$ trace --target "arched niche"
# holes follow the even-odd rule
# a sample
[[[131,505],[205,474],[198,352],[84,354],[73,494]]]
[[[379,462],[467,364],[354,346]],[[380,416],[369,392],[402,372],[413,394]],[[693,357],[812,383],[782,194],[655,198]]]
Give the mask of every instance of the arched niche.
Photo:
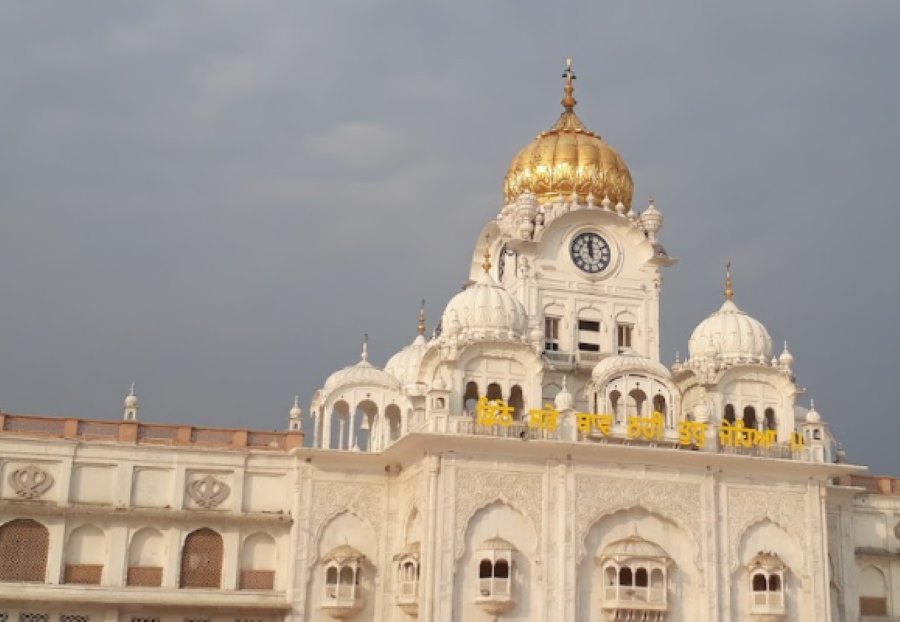
[[[454,598],[452,622],[466,622],[485,619],[485,613],[476,602],[481,594],[479,587],[479,574],[482,560],[478,557],[484,553],[481,549],[485,541],[500,537],[512,544],[516,549],[511,570],[514,574],[511,588],[516,597],[515,607],[502,615],[504,620],[530,621],[536,612],[543,589],[534,577],[533,566],[537,552],[537,538],[535,529],[530,520],[505,502],[498,500],[476,511],[469,520],[464,535],[464,551],[456,563]]]
[[[15,519],[0,526],[0,582],[45,582],[46,572],[49,544],[49,531],[43,524],[31,519]]]
[[[804,585],[801,577],[805,572],[805,557],[802,548],[795,538],[779,525],[767,518],[756,521],[740,532],[736,559],[732,560],[731,587],[731,611],[733,619],[750,619],[753,602],[753,576],[758,565],[757,560],[768,557],[780,560],[781,564],[779,586],[783,594],[784,608],[784,615],[789,619],[799,611],[813,610],[815,604],[811,601],[803,602]]]
[[[669,622],[692,622],[700,617],[701,607],[698,599],[687,597],[701,585],[697,546],[692,537],[674,521],[663,515],[636,506],[603,515],[587,530],[583,542],[583,554],[576,568],[576,619],[585,622],[606,622],[603,612],[605,576],[600,561],[613,544],[629,538],[639,537],[659,547],[671,561],[665,572],[668,610],[665,620]]]
[[[270,534],[263,532],[257,532],[246,537],[242,542],[240,554],[240,565],[239,588],[255,590],[275,590],[275,584],[277,564],[277,549],[275,540]]]
[[[131,586],[158,587],[162,585],[162,578],[166,555],[166,545],[162,532],[152,527],[144,527],[133,534],[129,545],[128,556],[128,566],[126,574],[126,584]]]
[[[70,531],[66,539],[65,550],[64,583],[89,584],[101,584],[103,577],[103,570],[108,556],[106,538],[104,532],[97,526],[90,524],[83,524]]]
[[[352,547],[364,556],[364,561],[357,563],[351,571],[356,573],[352,580],[358,581],[358,592],[363,605],[353,619],[368,620],[374,619],[375,609],[374,587],[377,576],[383,571],[374,564],[374,560],[379,560],[377,546],[378,538],[375,530],[368,521],[348,510],[344,510],[326,520],[318,529],[315,544],[315,556],[312,562],[307,594],[305,619],[314,622],[330,621],[334,619],[328,612],[322,609],[323,596],[326,592],[326,574],[331,572],[339,585],[341,579],[340,571],[329,557],[335,550],[344,547]]]

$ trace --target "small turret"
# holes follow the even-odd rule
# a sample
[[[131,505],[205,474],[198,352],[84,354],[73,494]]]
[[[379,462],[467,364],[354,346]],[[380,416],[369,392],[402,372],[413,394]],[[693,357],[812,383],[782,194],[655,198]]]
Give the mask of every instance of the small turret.
[[[124,401],[124,406],[123,421],[138,421],[138,414],[139,406],[138,399],[135,393],[135,383],[132,383],[129,392]]]

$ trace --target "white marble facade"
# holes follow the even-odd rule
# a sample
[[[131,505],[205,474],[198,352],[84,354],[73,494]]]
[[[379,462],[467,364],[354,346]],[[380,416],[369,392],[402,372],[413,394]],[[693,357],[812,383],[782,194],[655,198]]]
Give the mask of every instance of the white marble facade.
[[[136,394],[128,395],[122,422],[48,418],[0,413],[0,622],[327,621],[715,622],[719,621],[808,622],[900,619],[900,479],[862,477],[862,467],[849,465],[817,409],[800,407],[788,345],[775,354],[767,328],[738,308],[729,272],[722,306],[700,323],[688,342],[688,357],[667,368],[659,358],[659,302],[662,270],[675,263],[659,241],[663,213],[651,202],[640,214],[632,205],[632,184],[623,159],[575,117],[572,81],[567,76],[561,120],[518,153],[506,179],[506,202],[477,239],[466,289],[452,298],[429,337],[422,312],[417,337],[379,369],[364,344],[360,361],[330,375],[311,402],[312,425],[304,431],[299,404],[291,408],[287,431],[279,433],[157,425],[140,420]]]

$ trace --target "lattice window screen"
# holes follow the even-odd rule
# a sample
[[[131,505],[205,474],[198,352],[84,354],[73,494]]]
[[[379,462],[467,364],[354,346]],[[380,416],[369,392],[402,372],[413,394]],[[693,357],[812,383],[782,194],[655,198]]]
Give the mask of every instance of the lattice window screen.
[[[185,588],[220,588],[223,553],[223,542],[221,536],[216,532],[207,528],[203,528],[190,533],[186,538],[182,552],[180,587]]]
[[[210,622],[210,618],[184,618],[184,622]]]
[[[59,617],[59,622],[90,622],[90,617],[86,615],[68,614],[61,614]]]
[[[13,582],[44,582],[46,573],[47,556],[49,545],[49,532],[42,524],[30,519],[17,519],[4,524],[0,529],[0,581]]]
[[[49,614],[43,613],[19,613],[19,622],[49,622]]]
[[[160,622],[160,617],[131,617],[130,622]]]

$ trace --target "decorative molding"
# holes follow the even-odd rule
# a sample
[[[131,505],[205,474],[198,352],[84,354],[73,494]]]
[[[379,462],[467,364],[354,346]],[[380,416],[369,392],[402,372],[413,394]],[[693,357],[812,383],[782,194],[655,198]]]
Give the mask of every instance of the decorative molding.
[[[538,473],[519,473],[491,470],[459,469],[456,474],[455,541],[455,558],[459,559],[465,552],[465,532],[472,517],[478,510],[496,501],[504,502],[525,515],[531,522],[537,545],[536,550],[540,551],[540,543],[542,520],[542,475]]]
[[[345,482],[321,480],[312,482],[312,510],[310,520],[310,526],[315,536],[313,551],[317,547],[324,525],[335,516],[345,511],[349,512],[369,523],[374,529],[376,542],[380,542],[379,537],[382,525],[382,517],[384,513],[384,502],[386,497],[384,487],[376,484]],[[314,556],[310,555],[310,565],[316,561]]]
[[[210,475],[204,477],[187,483],[187,491],[189,496],[201,507],[205,509],[210,509],[215,508],[222,504],[230,495],[231,489],[227,484]]]
[[[767,519],[795,538],[799,551],[806,551],[804,528],[807,524],[806,513],[806,495],[802,492],[791,492],[768,488],[763,489],[740,487],[727,487],[727,532],[730,538],[731,568],[737,568],[740,564],[738,550],[748,528]]]
[[[54,482],[54,478],[46,471],[32,464],[12,471],[8,478],[8,482],[16,494],[20,497],[29,500],[38,499],[51,488]]]
[[[702,523],[698,515],[702,507],[700,485],[673,481],[669,482],[644,479],[636,480],[621,478],[612,478],[584,475],[577,475],[575,484],[577,555],[579,563],[585,554],[584,543],[591,526],[605,515],[637,506],[674,522],[694,538],[699,561],[703,538],[700,532]]]

